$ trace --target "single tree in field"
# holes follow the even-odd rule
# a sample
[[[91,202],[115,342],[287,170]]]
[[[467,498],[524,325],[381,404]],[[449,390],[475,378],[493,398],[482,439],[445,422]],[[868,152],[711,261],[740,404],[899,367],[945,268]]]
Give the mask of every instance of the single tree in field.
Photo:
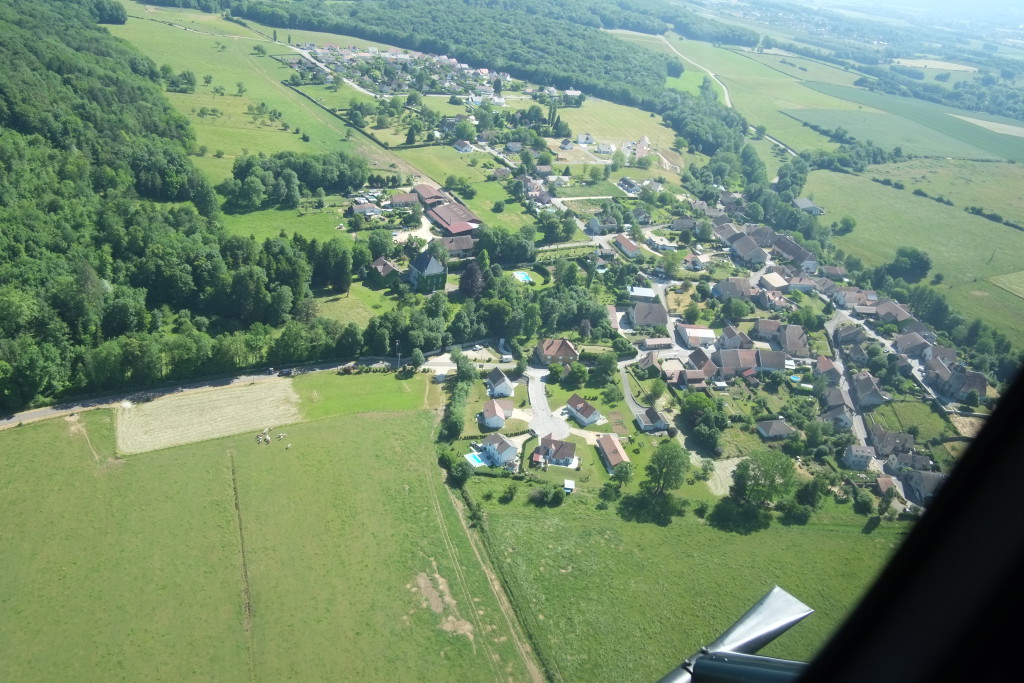
[[[659,445],[653,454],[650,462],[645,468],[648,478],[641,486],[652,495],[661,495],[669,491],[676,489],[682,484],[685,473],[688,469],[689,461],[679,443],[675,439],[670,439]]]
[[[739,464],[734,472],[734,482],[730,490],[730,496],[758,507],[770,502],[779,500],[788,494],[794,486],[796,475],[793,459],[779,451],[766,450],[755,452]]]
[[[236,95],[240,97],[244,95],[247,91],[245,84],[241,81],[236,82]]]

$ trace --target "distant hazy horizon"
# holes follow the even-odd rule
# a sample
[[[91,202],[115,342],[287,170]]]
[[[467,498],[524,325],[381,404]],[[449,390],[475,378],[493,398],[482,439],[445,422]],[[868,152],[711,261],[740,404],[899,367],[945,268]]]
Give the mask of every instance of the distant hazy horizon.
[[[1024,18],[1024,4],[1019,0],[973,0],[969,2],[962,0],[792,0],[798,4],[831,9],[853,9],[870,13],[874,10],[882,10],[879,14],[890,14],[894,9],[897,13],[902,10],[914,14],[929,12],[940,16],[989,21],[1004,19],[998,23],[1009,25],[1018,25]]]

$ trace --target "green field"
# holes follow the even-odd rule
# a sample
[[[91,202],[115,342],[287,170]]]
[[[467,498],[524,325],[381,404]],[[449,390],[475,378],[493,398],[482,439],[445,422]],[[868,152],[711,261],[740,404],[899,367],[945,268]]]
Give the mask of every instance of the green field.
[[[1014,273],[988,278],[992,283],[1019,297],[1024,298],[1024,271],[1019,271]]]
[[[651,142],[652,149],[671,146],[676,134],[661,122],[660,117],[640,110],[589,97],[581,108],[567,107],[558,110],[559,115],[571,128],[574,136],[589,131],[598,142],[610,142],[620,147],[624,141],[636,141],[646,135]]]
[[[856,109],[856,105],[838,98],[828,96],[807,87],[795,78],[757,61],[752,56],[698,41],[684,41],[670,34],[669,40],[682,54],[715,73],[728,87],[733,106],[753,125],[765,125],[769,135],[798,150],[835,147],[827,139],[782,113],[782,111],[798,109]]]
[[[523,624],[531,632],[554,681],[652,681],[725,629],[776,583],[815,609],[815,614],[764,650],[764,654],[805,660],[812,656],[857,600],[900,540],[905,529],[884,524],[870,534],[861,533],[866,518],[854,516],[848,507],[826,503],[818,521],[806,526],[773,525],[769,530],[746,536],[713,530],[690,512],[667,527],[622,521],[614,509],[597,510],[598,496],[582,491],[569,496],[561,508],[537,508],[527,502],[528,485],[521,485],[518,496],[508,505],[497,502],[506,482],[474,478],[470,489],[478,501],[491,491],[494,500],[484,503],[490,550],[510,590]]]
[[[252,235],[260,242],[267,238],[278,237],[282,231],[290,237],[293,233],[298,233],[310,239],[316,238],[320,240],[339,239],[347,244],[351,244],[352,239],[345,231],[336,229],[343,219],[337,208],[327,208],[322,211],[311,211],[307,213],[301,213],[297,210],[270,209],[240,214],[221,214],[221,220],[229,234]],[[334,197],[327,200],[340,203],[341,199]]]
[[[941,136],[978,148],[985,156],[1018,161],[1024,160],[1024,138],[1013,135],[997,133],[970,122],[955,117],[964,116],[1020,128],[1020,122],[1012,119],[956,109],[920,100],[893,96],[855,88],[826,83],[811,83],[807,86],[821,93],[848,101],[852,104],[873,108],[915,122]]]
[[[427,382],[419,376],[403,384],[391,375],[305,375],[296,381],[306,400],[314,390],[322,397],[311,410],[346,414],[286,427],[292,447],[257,445],[249,433],[113,461],[111,412],[83,413],[75,423],[59,418],[0,433],[0,512],[6,521],[0,533],[0,603],[11,618],[0,621],[0,674],[6,680],[415,680],[528,680],[521,654],[440,479],[431,438],[435,414],[422,410]],[[393,412],[355,415],[385,405]]]
[[[927,252],[933,261],[932,273],[943,273],[945,280],[938,290],[945,294],[954,308],[968,319],[977,317],[999,329],[1012,339],[1024,338],[1024,301],[990,282],[988,278],[1020,271],[1020,254],[1024,253],[1024,232],[965,213],[960,207],[949,207],[911,193],[882,186],[864,177],[816,171],[810,174],[803,193],[828,211],[827,216],[853,216],[857,222],[857,228],[848,235],[832,237],[834,243],[845,251],[863,259],[866,265],[875,266],[892,261],[897,247],[915,246]]]
[[[356,323],[360,328],[364,328],[371,318],[391,310],[396,306],[397,302],[396,298],[385,290],[376,290],[368,288],[359,282],[354,282],[347,294],[337,295],[332,292],[317,297],[319,312],[321,316],[333,319],[345,324],[352,322]]]

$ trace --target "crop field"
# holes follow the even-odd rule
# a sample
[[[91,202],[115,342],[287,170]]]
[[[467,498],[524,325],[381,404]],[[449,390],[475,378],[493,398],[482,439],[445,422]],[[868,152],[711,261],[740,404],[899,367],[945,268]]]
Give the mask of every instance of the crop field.
[[[800,81],[813,81],[833,83],[841,85],[851,85],[860,76],[856,72],[848,71],[832,65],[796,55],[782,55],[771,53],[757,53],[741,49],[734,51],[746,57]]]
[[[1024,195],[1017,192],[1008,192],[1007,188],[1024,186],[1024,166],[1017,164],[997,162],[976,162],[953,159],[915,159],[894,164],[874,166],[867,172],[872,176],[903,182],[909,192],[920,188],[932,196],[943,196],[954,202],[957,208],[969,206],[980,206],[1017,222],[1024,216]]]
[[[834,243],[848,253],[860,257],[869,267],[891,262],[898,247],[915,246],[927,252],[933,261],[932,273],[943,273],[945,280],[938,290],[946,295],[954,309],[969,319],[977,317],[1001,330],[1010,338],[1024,338],[1024,304],[1019,297],[991,283],[987,279],[1020,271],[1020,254],[1024,253],[1024,232],[965,213],[960,207],[949,207],[911,193],[881,186],[864,177],[817,171],[810,173],[804,193],[827,210],[826,216],[853,216],[857,222],[855,230],[848,235],[832,237]]]
[[[542,659],[556,681],[652,681],[678,663],[681,657],[710,641],[748,609],[764,593],[777,583],[816,610],[815,614],[764,650],[764,654],[805,660],[814,654],[858,599],[900,541],[906,527],[884,523],[870,534],[862,533],[866,519],[828,501],[808,526],[772,525],[770,529],[747,536],[720,531],[708,526],[691,511],[666,527],[625,521],[617,515],[615,502],[609,510],[597,510],[598,496],[582,491],[568,497],[560,508],[536,508],[527,501],[528,485],[521,485],[519,495],[508,505],[497,502],[507,482],[479,479],[471,481],[471,491],[486,511],[489,548],[510,591],[525,628],[532,633]],[[483,497],[489,490],[494,498],[489,502]]]
[[[866,107],[870,107],[917,122],[941,135],[958,140],[984,151],[986,156],[1019,161],[1024,160],[1024,138],[998,133],[957,117],[962,116],[1018,127],[1021,122],[1010,119],[956,109],[920,100],[892,96],[854,88],[824,83],[813,83],[808,86],[822,93]]]
[[[275,440],[271,446],[258,445],[248,433],[116,460],[113,413],[104,409],[0,432],[0,513],[8,523],[0,529],[0,605],[19,618],[0,620],[0,675],[6,680],[221,680],[225,681],[324,680],[531,680],[511,613],[503,611],[440,479],[431,438],[435,414],[420,410],[427,381],[415,378],[410,412],[333,417],[287,426],[289,449]],[[394,397],[393,376],[330,377],[356,381],[363,394]],[[352,401],[331,404],[343,411],[362,408]]]
[[[144,403],[123,403],[116,411],[117,447],[120,453],[135,454],[203,441],[214,438],[244,432],[260,432],[265,426],[285,424],[299,420],[299,398],[288,381],[262,381],[257,383],[211,389],[207,391],[167,396]]]

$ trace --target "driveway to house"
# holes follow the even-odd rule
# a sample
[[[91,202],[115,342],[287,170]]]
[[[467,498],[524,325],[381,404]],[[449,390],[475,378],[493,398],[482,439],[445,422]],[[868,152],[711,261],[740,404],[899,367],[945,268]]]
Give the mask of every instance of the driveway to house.
[[[635,419],[642,413],[646,411],[646,407],[639,404],[635,399],[632,393],[630,384],[627,375],[626,367],[628,361],[619,362],[619,368],[623,391],[624,398]]]
[[[542,379],[547,373],[546,369],[528,368],[524,374],[528,379],[528,392],[530,403],[534,413],[534,417],[529,424],[530,430],[539,437],[550,434],[557,439],[565,439],[570,433],[570,427],[565,421],[552,414],[545,391],[545,386]]]

